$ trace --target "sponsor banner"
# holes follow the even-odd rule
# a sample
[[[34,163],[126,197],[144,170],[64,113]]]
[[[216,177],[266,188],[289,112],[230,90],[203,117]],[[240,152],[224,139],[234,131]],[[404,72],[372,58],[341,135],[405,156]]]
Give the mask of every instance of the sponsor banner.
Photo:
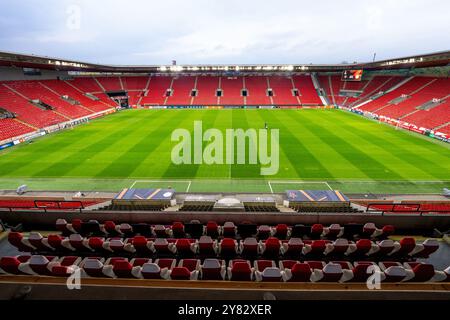
[[[170,105],[165,107],[168,109],[203,109],[206,107],[204,106],[199,106],[195,105],[191,106],[185,106],[181,105],[171,106]]]
[[[426,130],[421,129],[423,128],[418,128],[414,126],[410,126],[409,129],[411,131],[424,134]]]
[[[259,109],[273,109],[276,107],[274,106],[269,106],[265,105],[263,106],[258,106]]]
[[[206,109],[222,109],[225,107],[221,106],[206,106]]]
[[[433,135],[435,134],[430,134],[430,137],[432,137],[438,140],[445,142],[450,143],[450,138],[447,138],[443,136]]]
[[[106,115],[111,114],[116,112],[116,109],[111,109],[107,110],[107,111],[96,114],[94,114],[88,117],[88,119],[95,119]]]
[[[0,150],[1,150],[11,147],[15,145],[13,142],[11,142],[1,145],[0,146]]]
[[[46,132],[44,131],[39,131],[39,132],[32,134],[23,138],[24,141],[23,142],[36,138],[42,136],[46,135]]]
[[[168,107],[164,106],[160,106],[158,105],[156,106],[145,106],[149,109],[165,109]]]
[[[303,107],[298,105],[296,106],[278,106],[279,109],[300,109]]]
[[[351,109],[350,111],[364,116],[368,118],[372,118],[391,125],[394,126],[400,127],[404,129],[425,135],[439,140],[445,142],[450,142],[450,138],[445,135],[440,133],[434,134],[429,129],[422,127],[417,127],[416,125],[383,116],[379,116],[376,114],[369,112],[364,112],[358,109]]]
[[[246,106],[241,106],[236,105],[232,106],[224,106],[225,109],[242,109]]]

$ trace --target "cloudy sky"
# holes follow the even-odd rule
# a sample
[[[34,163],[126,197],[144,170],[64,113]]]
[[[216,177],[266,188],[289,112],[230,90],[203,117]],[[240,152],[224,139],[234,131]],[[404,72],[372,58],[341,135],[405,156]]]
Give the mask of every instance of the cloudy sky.
[[[377,60],[450,49],[450,0],[277,0],[273,1],[255,0],[46,0],[0,0],[0,50],[51,56],[97,63],[120,64],[169,64],[175,59],[179,64],[198,63],[330,63],[370,61],[376,51]]]

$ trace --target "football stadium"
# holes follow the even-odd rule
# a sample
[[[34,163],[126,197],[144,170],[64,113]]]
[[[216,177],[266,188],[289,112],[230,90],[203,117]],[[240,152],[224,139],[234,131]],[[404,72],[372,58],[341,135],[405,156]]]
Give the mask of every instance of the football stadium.
[[[0,51],[0,299],[26,299],[299,300],[450,300],[450,51],[437,51],[363,62],[329,63],[249,63],[151,64],[113,64],[18,52]]]

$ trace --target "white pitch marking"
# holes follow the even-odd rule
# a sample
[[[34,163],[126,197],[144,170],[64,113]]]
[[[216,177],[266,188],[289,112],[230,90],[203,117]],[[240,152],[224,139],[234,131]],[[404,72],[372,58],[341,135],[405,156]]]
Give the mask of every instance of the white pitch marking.
[[[272,194],[274,193],[272,188],[271,183],[269,180],[268,183],[270,190]]]
[[[190,192],[189,191],[191,185],[191,181],[189,181],[186,191],[186,192]]]

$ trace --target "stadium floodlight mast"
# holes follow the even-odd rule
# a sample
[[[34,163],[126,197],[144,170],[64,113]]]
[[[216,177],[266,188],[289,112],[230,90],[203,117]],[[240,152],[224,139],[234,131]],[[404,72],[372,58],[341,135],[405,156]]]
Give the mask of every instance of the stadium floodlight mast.
[[[266,124],[263,129],[258,130],[254,129],[225,129],[225,142],[224,136],[221,130],[214,128],[210,128],[203,132],[203,125],[202,121],[194,121],[194,134],[192,138],[189,130],[178,128],[173,131],[171,137],[171,142],[178,142],[173,148],[171,154],[171,160],[175,165],[188,164],[204,164],[208,165],[217,164],[235,164],[235,158],[237,159],[236,164],[261,164],[260,175],[274,175],[278,173],[279,167],[279,129],[268,129]],[[208,143],[202,151],[204,142]],[[246,146],[246,141],[248,141],[248,153]],[[268,150],[270,142],[270,155]]]

